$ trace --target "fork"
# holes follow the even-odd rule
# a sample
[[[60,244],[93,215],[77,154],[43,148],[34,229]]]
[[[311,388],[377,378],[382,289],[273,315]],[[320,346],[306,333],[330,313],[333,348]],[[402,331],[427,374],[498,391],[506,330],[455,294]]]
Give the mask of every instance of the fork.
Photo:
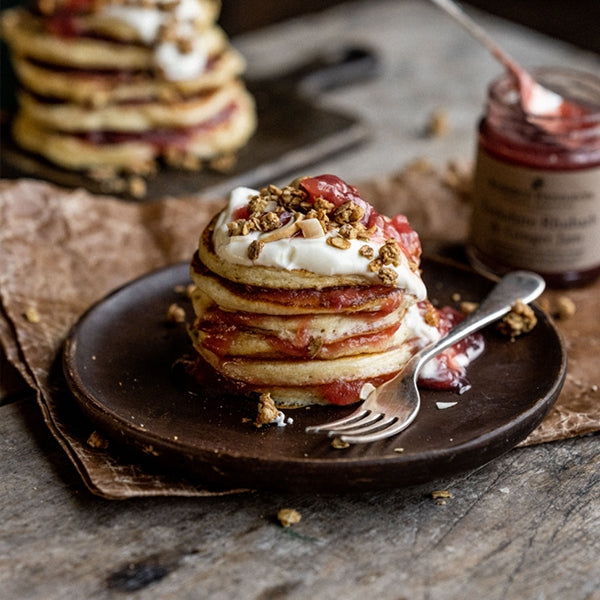
[[[509,313],[513,305],[519,300],[526,304],[532,301],[541,294],[545,287],[544,279],[537,274],[527,271],[515,271],[507,274],[500,280],[475,310],[441,339],[426,346],[413,355],[401,371],[393,378],[372,391],[359,407],[352,413],[344,418],[331,422],[306,428],[306,433],[324,433],[331,437],[338,437],[344,442],[354,444],[378,441],[392,436],[407,428],[414,420],[420,408],[420,396],[417,384],[418,374],[423,365],[444,350],[471,334]]]

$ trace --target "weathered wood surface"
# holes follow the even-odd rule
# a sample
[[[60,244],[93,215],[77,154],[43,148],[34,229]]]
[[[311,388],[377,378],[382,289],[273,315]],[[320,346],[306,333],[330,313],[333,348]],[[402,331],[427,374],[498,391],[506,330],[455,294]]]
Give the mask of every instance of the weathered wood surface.
[[[515,450],[467,476],[389,492],[337,496],[291,495],[257,493],[205,499],[148,499],[118,502],[90,496],[61,450],[48,433],[32,399],[1,407],[0,438],[2,493],[0,497],[0,588],[4,599],[112,598],[136,591],[134,598],[246,599],[366,598],[425,600],[429,598],[550,599],[589,600],[600,597],[600,449],[597,436]],[[279,508],[296,508],[303,518],[289,530],[280,526],[276,518]],[[445,489],[453,495],[440,505],[430,493]]]
[[[202,499],[142,499],[118,502],[92,497],[44,425],[34,400],[27,398],[0,407],[0,597],[10,600],[32,599],[111,598],[243,599],[372,598],[411,600],[481,598],[488,600],[600,600],[600,448],[598,435],[515,450],[471,474],[427,485],[382,493],[330,496],[259,493]],[[236,39],[255,78],[297,62],[323,45],[361,41],[379,50],[384,71],[379,79],[327,94],[327,103],[359,113],[372,130],[371,141],[361,151],[327,158],[313,172],[333,172],[355,181],[391,172],[420,155],[437,162],[472,157],[474,129],[487,82],[501,71],[456,25],[422,1],[392,1],[362,2]],[[525,64],[567,64],[597,68],[597,58],[500,22],[484,19],[484,24]],[[432,111],[447,110],[451,130],[436,139],[423,135]],[[282,507],[296,508],[303,519],[289,530],[280,526],[275,516]],[[447,489],[453,497],[438,505],[430,492]]]

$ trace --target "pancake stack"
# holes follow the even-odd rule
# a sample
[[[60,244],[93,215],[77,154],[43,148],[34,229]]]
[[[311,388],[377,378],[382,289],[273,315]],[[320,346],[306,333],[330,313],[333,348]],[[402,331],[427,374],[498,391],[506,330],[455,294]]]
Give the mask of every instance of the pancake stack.
[[[243,393],[268,394],[280,408],[312,404],[351,404],[397,373],[414,352],[425,343],[438,338],[438,313],[426,299],[426,290],[419,273],[420,245],[418,237],[401,214],[393,219],[382,216],[351,186],[331,174],[300,179],[281,189],[271,185],[259,191],[243,188],[234,189],[227,207],[213,219],[203,233],[191,264],[195,318],[189,329],[200,362],[197,372],[209,367],[231,387]]]
[[[17,8],[7,10],[2,14],[1,33],[10,48],[13,65],[20,84],[19,109],[13,128],[14,138],[21,147],[69,170],[83,171],[100,179],[122,173],[149,175],[163,161],[178,168],[199,169],[211,162],[225,162],[244,146],[255,129],[255,108],[251,97],[240,79],[246,64],[216,23],[220,8],[218,0],[39,0],[31,9]]]

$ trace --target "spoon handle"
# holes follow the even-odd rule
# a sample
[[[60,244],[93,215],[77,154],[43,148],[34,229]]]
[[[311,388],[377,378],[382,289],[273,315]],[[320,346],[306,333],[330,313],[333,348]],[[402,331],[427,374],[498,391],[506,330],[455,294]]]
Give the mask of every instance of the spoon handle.
[[[491,36],[472,19],[452,0],[432,0],[430,1],[447,13],[481,44],[502,64],[512,73],[517,76],[521,76],[523,70],[517,62],[504,50],[499,46]]]
[[[445,336],[432,346],[428,346],[418,353],[419,357],[417,370],[424,363],[455,343],[507,314],[515,303],[519,300],[526,304],[537,298],[545,288],[545,283],[542,277],[529,271],[514,271],[504,276],[480,304],[478,308],[471,313]]]

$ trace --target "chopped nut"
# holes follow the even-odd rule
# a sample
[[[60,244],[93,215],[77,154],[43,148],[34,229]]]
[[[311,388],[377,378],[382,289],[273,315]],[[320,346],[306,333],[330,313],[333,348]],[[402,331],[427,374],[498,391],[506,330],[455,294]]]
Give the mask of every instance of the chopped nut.
[[[185,311],[182,307],[175,303],[173,303],[168,307],[166,318],[168,322],[173,323],[181,323],[185,322]]]
[[[248,247],[248,255],[249,259],[254,261],[259,257],[261,252],[264,247],[264,242],[261,240],[254,240]]]
[[[343,237],[333,235],[327,238],[327,244],[331,246],[336,248],[345,250],[351,248],[351,242]]]
[[[301,514],[297,510],[289,508],[283,508],[278,511],[277,517],[279,521],[283,527],[289,527],[301,521]]]
[[[299,226],[302,231],[303,236],[306,238],[319,238],[324,236],[325,232],[323,226],[321,222],[318,218],[309,218],[302,220],[299,224]]]

